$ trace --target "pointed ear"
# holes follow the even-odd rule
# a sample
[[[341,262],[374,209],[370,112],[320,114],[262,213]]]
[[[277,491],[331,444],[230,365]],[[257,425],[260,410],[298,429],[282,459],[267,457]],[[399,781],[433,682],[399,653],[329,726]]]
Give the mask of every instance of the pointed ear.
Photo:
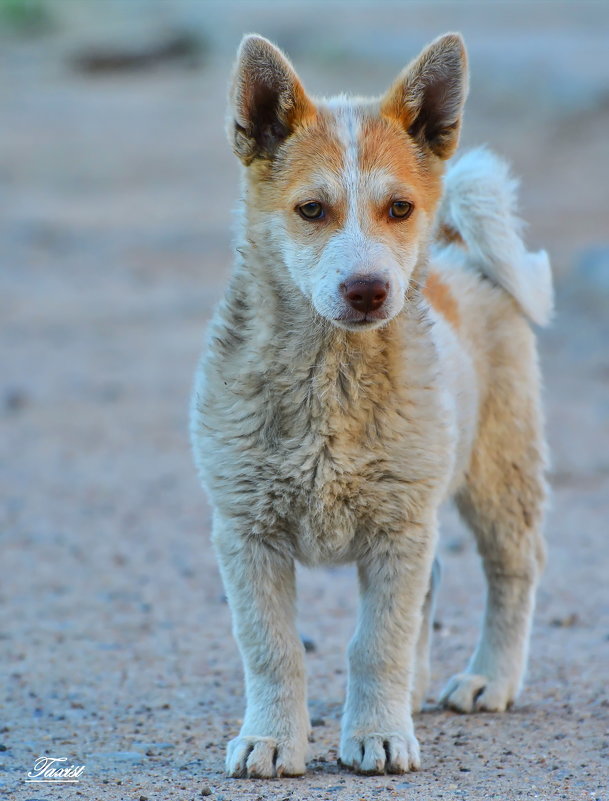
[[[462,111],[468,89],[467,55],[462,37],[454,32],[437,38],[400,74],[381,102],[381,114],[399,120],[407,132],[420,144],[430,150],[441,159],[448,159],[457,148],[461,124]]]
[[[315,107],[306,94],[291,64],[281,51],[264,38],[256,35],[247,35],[241,42],[234,71],[230,97],[228,132],[235,154],[247,165],[256,157],[270,159],[280,145],[294,130],[298,125],[315,116]]]

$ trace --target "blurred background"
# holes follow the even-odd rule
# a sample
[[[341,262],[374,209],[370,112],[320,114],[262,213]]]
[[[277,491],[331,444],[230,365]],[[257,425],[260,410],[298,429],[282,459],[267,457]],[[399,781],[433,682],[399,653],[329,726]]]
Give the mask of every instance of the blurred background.
[[[530,249],[547,248],[556,277],[557,313],[552,327],[540,333],[554,494],[548,525],[549,563],[540,592],[529,681],[518,711],[506,717],[460,718],[436,710],[420,717],[419,731],[428,770],[407,781],[411,798],[427,798],[438,781],[456,797],[512,798],[525,785],[567,798],[595,798],[608,779],[609,549],[606,536],[609,504],[609,10],[607,2],[317,2],[170,0],[0,0],[0,464],[2,697],[0,792],[18,798],[29,791],[22,781],[37,755],[48,752],[88,766],[81,788],[101,798],[162,797],[190,798],[207,786],[221,798],[223,743],[237,732],[242,709],[241,668],[209,539],[209,510],[192,468],[187,433],[187,412],[191,382],[207,321],[230,271],[232,210],[238,193],[238,168],[224,135],[226,89],[234,54],[243,32],[259,32],[286,49],[311,94],[379,94],[430,39],[448,30],[461,30],[469,47],[472,80],[461,146],[485,143],[510,160],[521,179],[521,204]],[[352,568],[302,571],[300,624],[309,641],[310,697],[314,719],[313,777],[298,785],[335,798],[360,797],[364,780],[337,773],[335,759],[345,675],[344,649],[353,627],[357,596]],[[431,701],[450,674],[463,668],[476,637],[484,593],[474,544],[448,509],[441,548],[445,574],[437,621]],[[287,784],[266,785],[260,798],[285,797]],[[245,782],[231,782],[229,798],[251,797]],[[386,777],[392,793],[402,785]]]

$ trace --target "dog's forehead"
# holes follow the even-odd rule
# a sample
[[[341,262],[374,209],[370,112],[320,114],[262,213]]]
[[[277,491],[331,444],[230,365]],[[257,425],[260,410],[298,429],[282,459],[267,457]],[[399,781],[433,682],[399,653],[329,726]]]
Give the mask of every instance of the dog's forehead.
[[[355,191],[368,194],[371,200],[381,202],[389,195],[404,191],[414,193],[426,177],[426,165],[421,153],[406,134],[396,123],[380,115],[378,102],[340,97],[319,102],[316,120],[297,134],[287,152],[283,168],[287,176],[289,189],[295,192],[310,190],[311,195],[318,187],[335,200]]]

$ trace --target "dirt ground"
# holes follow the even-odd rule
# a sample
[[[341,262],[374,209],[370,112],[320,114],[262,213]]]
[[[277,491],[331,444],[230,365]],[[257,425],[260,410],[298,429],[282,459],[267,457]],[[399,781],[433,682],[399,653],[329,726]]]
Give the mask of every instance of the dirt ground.
[[[609,9],[606,3],[243,3],[56,0],[53,26],[34,37],[7,27],[0,29],[0,404],[1,579],[0,794],[12,801],[155,799],[256,799],[468,799],[609,799],[609,388],[609,244],[607,190],[609,183]],[[195,478],[187,437],[187,399],[205,325],[230,268],[231,207],[237,194],[237,167],[224,140],[224,98],[231,57],[242,32],[257,30],[287,48],[312,92],[379,92],[427,40],[449,28],[463,30],[471,52],[472,85],[463,146],[485,142],[511,160],[522,179],[522,203],[531,248],[548,247],[557,277],[558,309],[553,327],[540,333],[554,493],[547,527],[549,562],[539,594],[528,681],[516,707],[505,715],[458,716],[433,706],[444,680],[464,666],[478,634],[484,587],[474,545],[451,510],[445,511],[441,548],[444,576],[437,617],[429,707],[417,720],[424,769],[406,776],[356,777],[336,767],[340,715],[345,683],[345,648],[354,626],[357,595],[352,567],[300,571],[300,628],[315,646],[307,656],[314,734],[307,777],[293,780],[233,781],[223,777],[223,747],[238,729],[244,701],[241,667],[209,538],[209,509]],[[83,71],[74,57],[107,42],[138,47],[177,26],[205,39],[200,59],[172,59],[134,71]],[[79,784],[26,784],[36,758],[44,754],[86,767]]]

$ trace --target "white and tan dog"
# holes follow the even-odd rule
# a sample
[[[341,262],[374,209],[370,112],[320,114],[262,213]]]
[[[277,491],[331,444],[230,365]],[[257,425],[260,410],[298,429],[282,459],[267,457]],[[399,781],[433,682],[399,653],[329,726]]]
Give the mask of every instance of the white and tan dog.
[[[442,696],[443,704],[460,711],[504,710],[514,701],[523,679],[536,584],[543,564],[544,452],[536,346],[529,322],[545,323],[553,300],[547,254],[526,252],[513,211],[515,186],[504,164],[485,149],[471,152],[442,174],[457,145],[467,85],[466,55],[460,35],[448,34],[436,40],[404,70],[380,101],[356,98],[310,99],[283,53],[262,37],[248,35],[240,46],[230,98],[229,138],[244,167],[236,264],[226,294],[214,317],[196,382],[192,410],[192,439],[197,464],[213,505],[213,537],[245,667],[247,707],[241,731],[228,745],[227,770],[231,776],[267,777],[303,774],[309,733],[303,648],[295,626],[295,559],[307,565],[357,562],[362,604],[349,653],[349,675],[340,752],[341,763],[361,773],[399,773],[418,768],[420,760],[412,719],[427,689],[438,506],[451,495],[476,536],[489,586],[481,640],[465,672],[451,678]]]

